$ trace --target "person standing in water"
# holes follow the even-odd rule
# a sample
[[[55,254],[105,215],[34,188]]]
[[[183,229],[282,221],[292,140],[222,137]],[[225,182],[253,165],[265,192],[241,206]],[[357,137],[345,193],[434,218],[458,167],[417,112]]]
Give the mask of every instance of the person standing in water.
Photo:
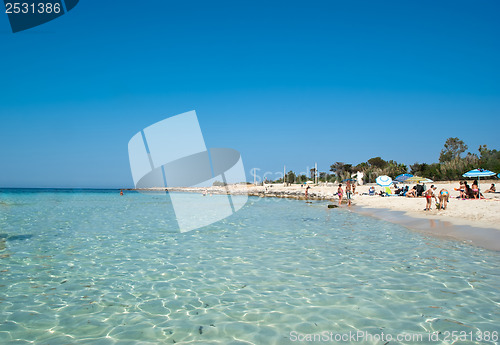
[[[351,206],[351,201],[352,191],[351,182],[349,181],[347,181],[346,186],[346,196],[348,204],[348,206]]]
[[[340,206],[342,202],[343,194],[342,184],[339,184],[337,194],[339,198],[339,206]]]
[[[308,199],[308,191],[310,187],[308,184],[305,189],[305,198]]]

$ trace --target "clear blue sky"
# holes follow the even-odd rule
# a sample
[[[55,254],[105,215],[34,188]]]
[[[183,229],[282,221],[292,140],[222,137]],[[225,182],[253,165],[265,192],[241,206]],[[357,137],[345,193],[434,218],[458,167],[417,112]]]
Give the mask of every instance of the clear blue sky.
[[[252,166],[267,171],[281,171],[284,164],[298,172],[318,162],[320,172],[336,161],[358,163],[375,156],[407,163],[436,161],[446,138],[458,136],[475,152],[481,143],[499,149],[500,79],[500,2],[496,0],[468,1],[223,1],[112,1],[82,0],[73,10],[58,19],[28,31],[12,34],[6,15],[0,12],[1,67],[0,118],[0,187],[120,187],[132,185],[127,149],[128,140],[141,129],[166,117],[195,109],[208,147],[230,147],[241,151],[247,173]]]

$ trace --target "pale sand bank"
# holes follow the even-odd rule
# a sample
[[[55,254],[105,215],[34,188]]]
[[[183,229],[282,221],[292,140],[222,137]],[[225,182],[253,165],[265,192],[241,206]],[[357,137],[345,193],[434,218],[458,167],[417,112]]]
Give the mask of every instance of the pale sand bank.
[[[491,250],[500,251],[500,233],[499,229],[480,227],[476,227],[468,225],[461,225],[442,219],[417,218],[409,216],[403,212],[399,211],[393,211],[386,209],[362,207],[354,206],[353,211],[365,215],[370,216],[401,225],[412,230],[428,235],[465,242],[484,248]]]

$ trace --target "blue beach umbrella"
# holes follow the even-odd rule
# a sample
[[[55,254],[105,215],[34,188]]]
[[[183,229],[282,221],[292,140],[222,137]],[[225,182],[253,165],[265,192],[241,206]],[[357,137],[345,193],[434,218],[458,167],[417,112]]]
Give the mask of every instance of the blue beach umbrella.
[[[384,187],[390,186],[392,184],[392,180],[389,176],[383,175],[376,178],[376,183],[381,186]]]
[[[478,189],[480,193],[480,190],[479,185],[480,177],[484,177],[493,176],[497,173],[484,169],[479,168],[469,171],[461,176],[466,177],[472,177],[470,178],[477,177],[478,179]]]
[[[399,175],[394,179],[398,182],[403,182],[407,179],[411,177],[413,177],[413,175],[411,174],[401,174]]]

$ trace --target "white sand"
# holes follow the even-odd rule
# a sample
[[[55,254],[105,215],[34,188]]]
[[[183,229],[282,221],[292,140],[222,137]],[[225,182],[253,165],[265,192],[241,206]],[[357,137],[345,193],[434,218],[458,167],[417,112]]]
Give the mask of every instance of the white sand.
[[[476,227],[486,227],[500,230],[500,194],[494,193],[483,193],[486,199],[478,200],[464,200],[455,198],[460,194],[453,188],[459,188],[459,183],[435,183],[437,195],[442,187],[446,189],[450,192],[450,199],[446,210],[437,210],[433,198],[432,211],[424,211],[426,203],[425,198],[411,198],[395,196],[388,197],[357,195],[355,197],[357,205],[374,208],[387,208],[392,210],[403,211],[408,215],[414,217],[445,220],[454,224],[465,225],[470,225]],[[360,192],[365,192],[370,188],[362,185],[359,189]],[[491,184],[481,183],[482,190],[486,190]]]

